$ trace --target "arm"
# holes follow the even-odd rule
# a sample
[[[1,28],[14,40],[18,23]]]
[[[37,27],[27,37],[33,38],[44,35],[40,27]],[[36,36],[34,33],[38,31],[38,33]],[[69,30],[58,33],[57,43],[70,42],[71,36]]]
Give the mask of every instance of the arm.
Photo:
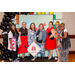
[[[34,33],[34,37],[33,42],[36,42],[36,33]]]
[[[46,39],[46,34],[47,34],[45,30],[43,33],[43,37],[42,44],[44,44]]]
[[[51,33],[52,33],[49,38],[50,38],[54,37],[55,33],[55,30],[53,29],[52,28]]]
[[[11,46],[12,51],[13,50],[12,39],[9,39],[10,44]]]
[[[56,30],[55,34],[56,44],[57,42],[58,34]]]
[[[13,49],[12,41],[13,35],[11,31],[9,31],[8,36],[10,45],[13,51]]]
[[[19,33],[18,41],[20,45],[22,44],[20,36],[20,35]]]
[[[64,36],[60,37],[62,38],[66,38],[67,36],[67,32],[64,32]]]
[[[30,40],[31,42],[30,37],[30,30],[28,30],[28,43],[30,46]]]

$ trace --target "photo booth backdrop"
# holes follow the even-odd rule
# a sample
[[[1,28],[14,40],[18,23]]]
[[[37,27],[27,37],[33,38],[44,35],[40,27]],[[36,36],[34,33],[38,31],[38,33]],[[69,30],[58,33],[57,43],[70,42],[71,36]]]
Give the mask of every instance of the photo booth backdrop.
[[[19,11],[19,15],[16,15],[14,21],[13,19],[13,23],[17,24],[16,25],[16,27],[18,30],[21,26],[22,28],[22,22],[26,22],[27,25],[26,25],[29,30],[30,25],[32,22],[35,23],[36,27],[37,29],[39,25],[41,23],[43,23],[45,27],[45,31],[48,27],[48,25],[49,21],[53,21],[53,26],[55,29],[55,22],[58,21],[61,23],[62,21],[62,12],[31,12],[31,14],[26,15],[20,14],[20,13]],[[45,57],[48,57],[49,55],[48,51],[46,49],[45,53]],[[57,56],[56,52],[57,51],[53,50],[53,57]],[[29,53],[26,53],[25,56],[29,56]],[[37,58],[37,56],[40,57],[40,56],[39,52],[36,56]],[[22,56],[22,54],[17,55],[20,56]]]

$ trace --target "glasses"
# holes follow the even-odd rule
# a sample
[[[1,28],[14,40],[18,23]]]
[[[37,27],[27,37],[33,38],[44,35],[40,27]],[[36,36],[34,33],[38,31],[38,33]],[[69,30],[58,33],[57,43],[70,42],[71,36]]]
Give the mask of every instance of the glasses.
[[[65,26],[61,26],[59,27],[63,27]]]
[[[58,25],[60,24],[56,24],[54,25]]]

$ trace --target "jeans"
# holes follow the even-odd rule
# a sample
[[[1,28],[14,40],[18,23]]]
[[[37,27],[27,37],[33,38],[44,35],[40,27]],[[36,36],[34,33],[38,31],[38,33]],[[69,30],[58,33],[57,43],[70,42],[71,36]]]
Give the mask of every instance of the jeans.
[[[37,43],[37,45],[41,48],[40,53],[40,54],[43,58],[45,53],[44,44],[38,43]]]

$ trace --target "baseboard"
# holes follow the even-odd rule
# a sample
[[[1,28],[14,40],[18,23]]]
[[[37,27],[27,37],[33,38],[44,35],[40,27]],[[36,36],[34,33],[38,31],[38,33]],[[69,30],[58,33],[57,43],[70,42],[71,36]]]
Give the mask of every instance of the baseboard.
[[[3,38],[2,34],[1,36],[0,34],[0,38]]]
[[[69,54],[75,54],[75,51],[69,51]]]

